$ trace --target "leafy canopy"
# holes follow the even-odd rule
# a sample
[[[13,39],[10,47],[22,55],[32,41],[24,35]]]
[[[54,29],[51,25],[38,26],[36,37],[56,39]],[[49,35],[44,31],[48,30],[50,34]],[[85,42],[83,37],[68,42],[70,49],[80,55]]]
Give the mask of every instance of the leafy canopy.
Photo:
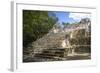
[[[58,20],[56,16],[53,12],[43,11],[39,11],[27,10],[23,10],[23,47],[25,48],[30,44],[35,41],[39,38],[40,38],[47,33],[48,33],[48,32]]]

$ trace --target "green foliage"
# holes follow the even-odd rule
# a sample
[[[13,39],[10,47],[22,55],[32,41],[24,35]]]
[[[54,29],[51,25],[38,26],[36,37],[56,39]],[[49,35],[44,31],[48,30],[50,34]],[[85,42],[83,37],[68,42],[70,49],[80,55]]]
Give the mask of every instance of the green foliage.
[[[25,47],[25,48],[31,43],[35,41],[39,38],[40,38],[47,33],[48,33],[48,32],[53,26],[57,21],[56,15],[55,17],[53,13],[54,12],[50,12],[53,16],[49,16],[49,12],[46,11],[39,11],[27,10],[23,10],[23,47]]]
[[[66,26],[70,24],[71,23],[66,22],[68,23],[63,22],[62,24]]]
[[[63,22],[62,24],[65,28],[66,27],[71,24],[67,22],[68,23]]]

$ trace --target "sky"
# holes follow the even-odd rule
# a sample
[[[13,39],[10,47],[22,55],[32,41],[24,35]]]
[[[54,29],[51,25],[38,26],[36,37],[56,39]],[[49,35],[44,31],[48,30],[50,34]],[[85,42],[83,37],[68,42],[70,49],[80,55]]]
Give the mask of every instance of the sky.
[[[58,12],[52,12],[55,14],[58,19],[58,23],[62,24],[62,22],[65,22],[68,23],[66,22],[71,23],[78,22],[83,18],[90,18],[90,14],[84,13],[78,13],[66,12],[60,12],[56,11]]]

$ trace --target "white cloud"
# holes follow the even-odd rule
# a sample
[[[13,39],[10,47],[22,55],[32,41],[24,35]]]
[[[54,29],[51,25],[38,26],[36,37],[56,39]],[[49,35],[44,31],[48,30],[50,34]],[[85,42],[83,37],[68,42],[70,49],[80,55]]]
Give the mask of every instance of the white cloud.
[[[81,13],[70,13],[69,16],[69,18],[73,18],[74,20],[79,21],[83,18],[90,18],[91,16],[91,14]]]

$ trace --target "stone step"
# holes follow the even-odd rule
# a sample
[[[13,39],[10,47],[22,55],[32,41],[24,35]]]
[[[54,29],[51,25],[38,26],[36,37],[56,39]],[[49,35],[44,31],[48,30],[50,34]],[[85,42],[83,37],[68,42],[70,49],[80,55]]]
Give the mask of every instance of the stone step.
[[[41,54],[37,54],[33,57],[43,58],[48,59],[55,59],[53,58],[57,56],[52,54],[51,55]]]
[[[60,58],[64,56],[64,53],[65,49],[46,49],[44,50],[40,53],[35,54],[34,58],[35,57],[48,59],[62,59]]]
[[[44,54],[45,52],[47,53],[50,52],[48,53],[53,52],[64,52],[66,50],[64,49],[47,49],[43,50]]]

